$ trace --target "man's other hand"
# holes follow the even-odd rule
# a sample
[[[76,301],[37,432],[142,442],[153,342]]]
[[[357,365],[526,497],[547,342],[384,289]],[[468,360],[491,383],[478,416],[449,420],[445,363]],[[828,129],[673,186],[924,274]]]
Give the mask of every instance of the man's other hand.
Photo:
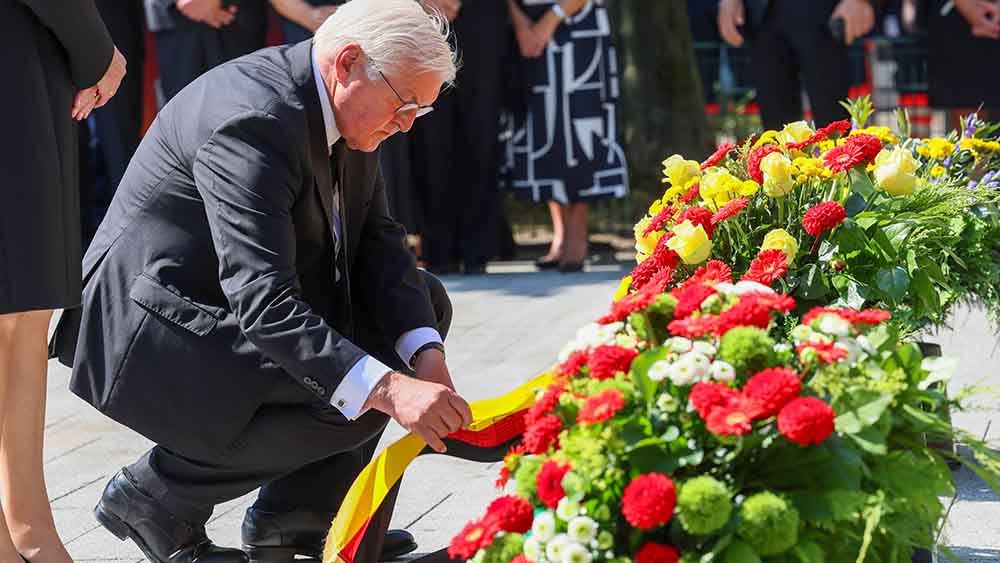
[[[389,415],[408,431],[418,435],[435,451],[442,453],[447,450],[442,438],[469,425],[472,420],[471,409],[466,401],[446,385],[440,383],[413,378],[398,372],[390,372],[376,385],[365,404],[365,408],[373,408]]]
[[[221,0],[176,0],[176,6],[179,12],[191,20],[205,24],[217,29],[227,26],[235,19],[238,8],[235,4],[228,7],[224,7]]]
[[[867,0],[841,0],[832,13],[831,19],[841,18],[844,22],[844,40],[847,45],[852,44],[855,40],[864,36],[875,26],[875,12],[871,3]]]
[[[735,47],[739,47],[743,44],[744,38],[737,28],[745,23],[745,14],[743,0],[721,0],[719,4],[719,8],[717,21],[719,30],[722,37],[727,43]]]
[[[968,23],[973,36],[985,38],[1000,39],[1000,4],[983,0],[955,0],[955,7]]]

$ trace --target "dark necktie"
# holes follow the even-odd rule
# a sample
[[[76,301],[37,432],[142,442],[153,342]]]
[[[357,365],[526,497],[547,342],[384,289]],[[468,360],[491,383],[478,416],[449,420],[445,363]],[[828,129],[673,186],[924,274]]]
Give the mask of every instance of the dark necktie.
[[[334,242],[336,282],[340,280],[342,268],[340,258],[343,236],[343,221],[340,206],[340,179],[338,161],[338,147],[335,143],[331,148],[330,165],[333,209],[329,210],[331,217],[331,229]]]

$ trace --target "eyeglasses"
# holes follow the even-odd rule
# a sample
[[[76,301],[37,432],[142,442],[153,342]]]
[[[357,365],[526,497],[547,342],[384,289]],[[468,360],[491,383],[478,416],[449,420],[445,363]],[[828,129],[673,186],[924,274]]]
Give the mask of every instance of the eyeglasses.
[[[396,114],[404,114],[412,111],[416,111],[415,118],[426,115],[434,110],[433,106],[422,106],[415,102],[406,102],[401,96],[381,70],[378,70],[379,74],[401,102],[401,105],[395,111]]]

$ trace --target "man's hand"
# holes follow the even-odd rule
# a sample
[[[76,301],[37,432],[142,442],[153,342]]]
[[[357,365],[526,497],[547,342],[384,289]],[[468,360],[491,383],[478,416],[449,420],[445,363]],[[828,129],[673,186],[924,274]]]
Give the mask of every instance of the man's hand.
[[[866,0],[841,0],[831,15],[831,20],[840,18],[844,21],[845,27],[844,40],[847,45],[851,44],[857,39],[867,34],[875,25],[875,14],[873,6]]]
[[[237,6],[233,5],[227,8],[222,6],[222,0],[176,0],[176,6],[179,12],[191,20],[205,24],[217,29],[227,26],[232,23],[238,10]]]
[[[435,8],[439,11],[443,13],[449,22],[455,21],[461,9],[461,0],[425,0],[426,4]]]
[[[103,77],[93,86],[80,91],[76,94],[71,111],[72,118],[79,121],[86,119],[93,110],[106,104],[116,93],[126,73],[126,60],[120,51],[115,47],[112,60]]]
[[[738,26],[742,26],[745,22],[745,14],[743,0],[721,0],[719,4],[719,10],[717,20],[719,30],[722,37],[727,43],[735,47],[741,46],[744,42],[744,38],[738,30]]]
[[[955,0],[955,7],[970,25],[972,35],[978,37],[1000,39],[1000,4],[983,0]]]
[[[305,26],[311,31],[315,33],[321,25],[325,22],[327,18],[334,14],[337,10],[337,6],[315,6],[310,12],[310,18],[309,25]]]
[[[472,420],[471,410],[467,402],[450,388],[439,383],[419,380],[397,372],[390,372],[376,385],[363,408],[373,408],[389,415],[408,431],[416,434],[436,451],[442,453],[446,451],[446,447],[442,440],[446,436],[469,425]]]

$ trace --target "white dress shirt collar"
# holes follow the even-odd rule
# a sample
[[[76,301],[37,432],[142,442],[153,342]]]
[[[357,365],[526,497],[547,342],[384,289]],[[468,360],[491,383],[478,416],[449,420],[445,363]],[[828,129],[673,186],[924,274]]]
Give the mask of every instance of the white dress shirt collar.
[[[314,77],[318,91],[327,140],[328,147],[331,147],[342,137],[337,127],[333,112],[329,94],[320,71],[316,55],[315,48],[313,48],[311,58]]]

